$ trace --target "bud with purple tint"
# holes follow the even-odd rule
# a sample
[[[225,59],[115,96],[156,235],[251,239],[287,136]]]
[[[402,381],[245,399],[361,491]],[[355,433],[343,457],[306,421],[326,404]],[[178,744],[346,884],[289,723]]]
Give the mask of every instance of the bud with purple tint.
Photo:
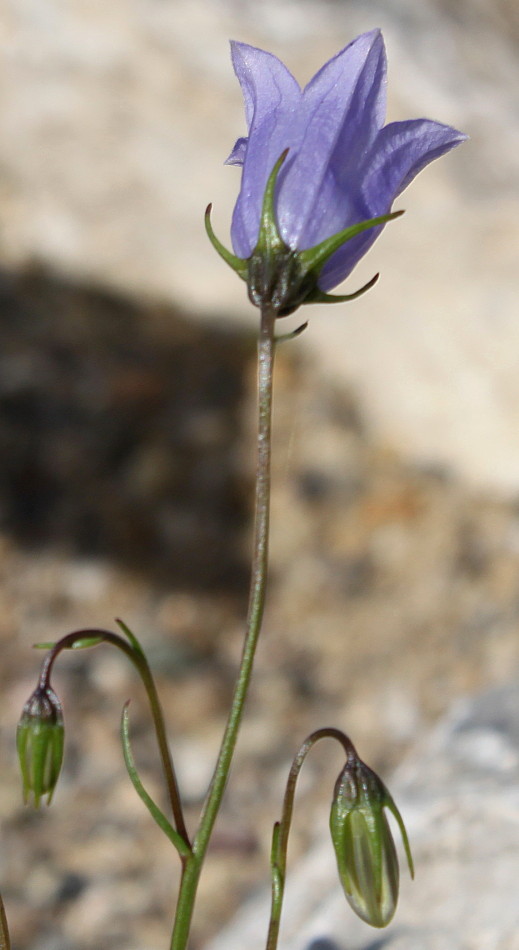
[[[61,703],[53,689],[49,686],[44,687],[39,685],[25,704],[17,729],[17,749],[22,773],[24,801],[27,803],[32,792],[35,807],[38,808],[42,797],[46,796],[49,805],[63,764],[64,729]]]

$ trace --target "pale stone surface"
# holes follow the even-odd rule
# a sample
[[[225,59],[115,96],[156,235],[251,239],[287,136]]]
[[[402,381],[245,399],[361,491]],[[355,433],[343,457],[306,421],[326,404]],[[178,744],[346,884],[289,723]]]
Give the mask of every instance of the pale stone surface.
[[[516,950],[519,946],[519,906],[517,900],[517,857],[519,850],[519,691],[516,684],[493,691],[455,708],[428,739],[424,740],[389,784],[403,814],[412,843],[416,868],[416,880],[411,884],[404,868],[399,906],[394,920],[385,931],[375,931],[353,916],[338,886],[331,843],[324,839],[294,868],[289,869],[284,920],[280,945],[286,950],[333,947],[339,950],[417,950]],[[263,947],[269,903],[267,893],[250,903],[206,950],[259,950]]]
[[[519,486],[519,396],[516,257],[519,238],[519,122],[516,97],[519,79],[517,6],[508,1],[380,0],[233,2],[229,0],[68,0],[4,0],[3,100],[0,109],[0,258],[8,267],[37,259],[65,273],[147,295],[180,301],[202,317],[252,319],[241,284],[212,252],[203,231],[202,214],[207,201],[214,200],[216,230],[225,238],[238,184],[238,172],[221,164],[243,126],[241,98],[228,61],[228,36],[268,47],[283,58],[302,81],[358,32],[380,25],[385,31],[390,63],[390,118],[427,114],[470,132],[471,142],[427,171],[399,203],[409,214],[389,228],[350,282],[351,289],[378,269],[383,275],[378,287],[349,309],[315,309],[305,344],[321,354],[324,371],[356,384],[374,431],[415,458],[452,465],[477,485],[515,493]]]

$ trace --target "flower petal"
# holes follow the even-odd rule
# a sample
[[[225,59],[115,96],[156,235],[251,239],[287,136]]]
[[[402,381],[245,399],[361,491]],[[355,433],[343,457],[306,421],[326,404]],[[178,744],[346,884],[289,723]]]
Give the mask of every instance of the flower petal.
[[[342,204],[345,211],[352,215],[352,223],[387,213],[390,209],[394,200],[424,167],[465,140],[467,136],[451,127],[426,119],[419,119],[392,123],[380,130],[369,152],[364,158],[363,165],[352,178],[352,187],[343,195]],[[319,278],[320,290],[327,291],[343,281],[369,249],[381,232],[382,227],[376,227],[354,238],[333,255],[324,267]]]
[[[324,177],[310,218],[307,223],[301,242],[303,248],[310,247],[332,234],[337,233],[352,224],[371,217],[358,190],[359,171],[385,119],[386,63],[384,43],[380,32],[375,30],[375,38],[358,79],[347,118],[343,125]]]
[[[273,54],[241,42],[231,41],[231,53],[234,70],[241,86],[244,99],[247,125],[250,132],[253,121],[257,124],[261,122],[263,117],[279,105],[284,97],[295,97],[298,102],[300,95],[300,86],[285,65]]]
[[[448,126],[426,119],[417,119],[391,123],[381,130],[372,149],[372,154],[366,158],[366,171],[362,188],[366,202],[371,214],[383,214],[389,209],[393,201],[410,183],[419,172],[432,161],[467,139],[466,135]]]
[[[285,150],[288,154],[276,180],[274,215],[281,239],[295,252],[309,250],[356,224],[387,215],[395,198],[427,164],[463,141],[467,137],[447,126],[425,119],[394,123],[384,128],[386,60],[383,40],[379,29],[361,35],[321,68],[303,91],[286,67],[273,55],[245,44],[232,43],[233,64],[244,95],[248,134],[238,140],[226,162],[242,166],[242,181],[230,228],[235,255],[248,260],[257,244],[264,193],[270,173]],[[326,292],[343,281],[382,231],[381,225],[363,231],[340,247],[323,266],[315,292]]]
[[[235,165],[242,166],[244,162],[248,141],[248,137],[240,137],[236,142],[230,154],[224,163],[228,165]]]
[[[243,171],[240,193],[234,212],[231,230],[233,248],[238,256],[249,257],[257,241],[262,203],[267,180],[275,163],[286,148],[296,148],[303,134],[303,128],[297,118],[301,97],[300,87],[287,68],[273,55],[245,44],[231,43],[234,68],[243,92],[249,134],[245,148],[241,145],[230,154],[234,162],[237,158],[243,160]]]
[[[359,37],[325,65],[308,84],[303,93],[305,134],[297,155],[288,169],[279,194],[279,222],[281,234],[290,246],[306,248],[322,240],[351,223],[347,215],[334,215],[333,210],[345,192],[344,177],[350,168],[355,179],[360,159],[371,145],[384,120],[385,108],[385,54],[383,41],[379,30],[374,30]],[[342,158],[338,165],[337,156]]]

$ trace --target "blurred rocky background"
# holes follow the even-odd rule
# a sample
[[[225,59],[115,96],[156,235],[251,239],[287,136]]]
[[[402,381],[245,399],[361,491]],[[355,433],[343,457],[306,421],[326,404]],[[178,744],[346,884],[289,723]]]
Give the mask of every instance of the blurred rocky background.
[[[35,815],[21,807],[11,736],[40,664],[30,645],[84,626],[110,626],[121,615],[142,636],[157,674],[193,822],[211,771],[241,650],[250,540],[256,315],[247,304],[242,285],[213,254],[201,226],[204,206],[214,201],[214,226],[225,239],[238,186],[238,170],[222,166],[245,122],[226,42],[232,36],[277,52],[302,82],[358,33],[381,25],[389,53],[389,119],[426,115],[469,133],[470,142],[434,166],[398,201],[408,214],[388,227],[345,289],[382,272],[377,288],[350,307],[309,310],[310,326],[299,342],[280,348],[276,380],[272,577],[264,638],[232,783],[201,889],[193,947],[202,947],[266,877],[271,823],[277,817],[290,758],[308,731],[336,723],[351,733],[365,758],[387,776],[405,758],[408,779],[399,780],[436,901],[457,885],[461,900],[423,936],[416,921],[426,915],[422,898],[406,892],[406,906],[424,907],[408,924],[411,941],[432,948],[510,948],[515,923],[503,910],[513,835],[463,838],[465,813],[471,829],[485,800],[485,814],[494,832],[497,816],[516,824],[516,704],[506,699],[519,669],[519,334],[515,317],[519,249],[519,12],[514,0],[4,0],[1,10],[3,96],[0,104],[0,577],[2,787],[0,788],[0,882],[17,947],[24,950],[155,950],[166,945],[176,878],[175,861],[124,776],[117,724],[122,703],[131,695],[135,750],[147,781],[160,794],[159,773],[142,694],[119,657],[104,648],[63,658],[55,684],[63,697],[67,723],[66,769],[50,811]],[[292,863],[309,850],[323,829],[336,763],[324,751],[308,763],[295,824]],[[461,922],[486,885],[484,918],[469,935]],[[291,933],[315,937],[306,895]],[[426,840],[417,815],[422,802],[432,828],[443,816],[442,834]],[[475,888],[475,875],[459,873],[470,850],[470,862],[493,872]],[[350,912],[321,935],[335,938],[342,925],[346,947]],[[477,735],[467,754],[456,744],[459,731]],[[351,930],[352,946],[384,946]],[[462,810],[467,781],[475,774],[468,812]]]

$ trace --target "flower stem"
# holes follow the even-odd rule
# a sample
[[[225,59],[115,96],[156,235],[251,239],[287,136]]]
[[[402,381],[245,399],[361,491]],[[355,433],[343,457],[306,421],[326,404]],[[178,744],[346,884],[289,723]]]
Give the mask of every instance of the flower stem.
[[[316,742],[324,738],[331,738],[337,740],[344,748],[347,760],[356,753],[350,739],[341,731],[334,727],[320,729],[311,734],[302,744],[293,761],[289,774],[284,799],[281,819],[274,827],[271,861],[272,885],[271,911],[266,950],[276,950],[278,940],[285,884],[288,841],[292,817],[297,780],[302,766],[307,755]]]
[[[40,674],[40,685],[44,686],[48,684],[53,666],[60,652],[65,649],[71,649],[78,641],[91,639],[95,641],[109,643],[121,650],[133,664],[140,676],[147,694],[155,730],[158,747],[176,829],[186,845],[190,848],[190,842],[184,819],[178,783],[168,743],[162,708],[154,680],[144,652],[135,644],[131,645],[117,634],[100,629],[84,629],[68,634],[56,643],[44,659]]]
[[[0,950],[10,950],[11,946],[8,925],[3,902],[1,895],[0,896]]]
[[[270,496],[271,429],[273,368],[275,347],[274,330],[276,313],[271,307],[262,307],[258,348],[258,423],[254,534],[251,579],[244,646],[230,711],[214,772],[205,801],[193,846],[193,853],[185,862],[181,879],[175,923],[171,941],[171,950],[186,950],[198,883],[208,845],[221,804],[230,770],[252,672],[254,658],[263,616],[266,590],[268,559]]]

